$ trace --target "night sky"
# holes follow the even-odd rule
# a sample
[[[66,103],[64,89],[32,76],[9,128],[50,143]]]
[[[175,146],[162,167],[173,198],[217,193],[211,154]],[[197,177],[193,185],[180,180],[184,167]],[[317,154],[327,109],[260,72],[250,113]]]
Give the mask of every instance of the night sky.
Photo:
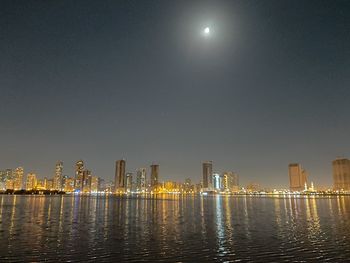
[[[41,177],[53,175],[56,160],[64,160],[64,174],[73,176],[74,162],[82,158],[93,173],[106,179],[113,179],[116,159],[127,159],[127,170],[133,172],[139,167],[148,167],[153,162],[160,163],[160,179],[182,181],[188,177],[197,182],[202,179],[201,161],[212,160],[216,171],[232,170],[238,172],[242,186],[252,181],[268,187],[288,186],[288,163],[300,162],[309,173],[316,186],[332,184],[331,161],[339,156],[350,157],[350,1],[280,1],[86,1],[0,1],[0,133],[1,137],[0,170],[24,165],[25,173],[34,171]],[[210,35],[206,37],[201,34],[206,26],[210,27]]]

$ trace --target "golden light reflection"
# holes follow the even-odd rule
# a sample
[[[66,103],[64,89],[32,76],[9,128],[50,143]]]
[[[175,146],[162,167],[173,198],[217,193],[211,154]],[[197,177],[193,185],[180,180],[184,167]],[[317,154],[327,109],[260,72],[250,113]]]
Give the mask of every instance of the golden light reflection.
[[[339,201],[340,200],[339,204],[340,202],[340,208],[342,212],[342,215],[348,217],[348,213],[347,204],[345,201],[345,197],[343,196],[338,196]]]
[[[0,211],[0,221],[4,220],[2,218],[3,211],[4,199],[1,195]],[[1,230],[1,225],[3,224],[0,224],[0,228]]]
[[[305,200],[306,209],[306,213],[308,236],[309,239],[316,239],[320,233],[321,232],[320,227],[320,223],[317,210],[317,204],[315,198],[316,197],[306,197]]]
[[[12,207],[10,220],[10,224],[9,231],[11,237],[13,234],[15,223],[15,217],[16,207],[17,197],[15,194],[13,198]]]
[[[66,197],[62,196],[60,197],[59,208],[59,233],[62,233],[63,231],[63,214],[64,202],[64,198]]]
[[[274,198],[274,205],[275,219],[278,229],[278,231],[282,231],[281,230],[283,226],[282,224],[281,207],[281,202],[279,198]],[[285,201],[284,204],[285,206]]]
[[[247,238],[247,239],[251,240],[252,236],[251,235],[250,226],[250,222],[248,210],[247,200],[247,196],[244,196],[243,199],[243,207],[244,214],[243,212],[244,218],[244,225],[245,231],[244,231]]]
[[[217,230],[216,230],[218,246],[219,253],[226,253],[224,244],[225,242],[225,228],[223,224],[223,220],[222,215],[223,217],[222,206],[222,200],[221,196],[217,195],[215,198],[215,208],[216,214],[215,212],[216,220],[216,226]]]
[[[103,236],[105,241],[106,240],[108,239],[108,215],[110,198],[113,198],[109,196],[103,199],[104,210],[103,215],[104,213],[104,221],[103,219],[104,224],[103,226],[104,234]]]

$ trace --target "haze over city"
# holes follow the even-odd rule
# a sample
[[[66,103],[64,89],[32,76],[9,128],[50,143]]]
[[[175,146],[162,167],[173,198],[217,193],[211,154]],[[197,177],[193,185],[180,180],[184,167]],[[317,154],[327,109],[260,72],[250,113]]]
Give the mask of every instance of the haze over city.
[[[153,162],[160,164],[160,179],[184,181],[185,177],[199,182],[202,178],[202,160],[213,160],[215,172],[236,171],[243,186],[252,180],[268,187],[288,187],[288,163],[302,163],[316,185],[332,185],[332,160],[339,156],[350,157],[350,106],[350,50],[350,1],[344,1],[147,1],[56,1],[33,1],[27,4],[20,1],[1,1],[0,6],[0,79],[1,102],[0,106],[1,136],[0,169],[23,166],[26,173],[33,171],[42,177],[54,175],[55,163],[59,160],[64,161],[64,174],[73,176],[75,162],[82,158],[94,174],[108,180],[113,180],[116,160],[126,158],[128,171],[134,172],[138,167],[148,167]]]

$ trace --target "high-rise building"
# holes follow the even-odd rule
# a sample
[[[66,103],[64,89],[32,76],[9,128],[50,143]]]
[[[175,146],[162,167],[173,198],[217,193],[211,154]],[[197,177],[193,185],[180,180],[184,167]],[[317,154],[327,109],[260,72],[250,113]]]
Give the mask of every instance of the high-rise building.
[[[82,178],[81,183],[81,191],[85,193],[89,193],[91,191],[90,187],[91,183],[91,171],[89,170],[85,170],[84,169]]]
[[[307,189],[307,175],[306,171],[302,168],[300,164],[296,163],[291,163],[293,164],[289,164],[289,170],[290,190],[293,191],[302,191],[305,189],[305,185]]]
[[[145,192],[146,190],[146,168],[141,168],[137,170],[136,187],[136,191],[139,192]]]
[[[106,181],[102,178],[99,177],[98,184],[98,191],[100,192],[104,192],[106,189]]]
[[[5,170],[6,176],[6,180],[14,179],[13,178],[13,173],[14,173],[13,169],[7,169]]]
[[[55,174],[53,182],[53,188],[56,190],[62,191],[63,187],[63,174],[62,176],[63,170],[63,163],[62,161],[58,161],[56,164],[55,169]]]
[[[131,173],[126,173],[126,181],[125,179],[126,187],[126,192],[131,192],[133,189],[133,174]]]
[[[216,191],[220,191],[222,188],[222,178],[219,173],[213,173],[213,187]]]
[[[6,191],[6,171],[2,170],[0,172],[0,190],[4,191],[5,189]]]
[[[37,184],[37,180],[36,175],[35,173],[29,173],[27,174],[26,185],[26,190],[31,190],[36,189]]]
[[[62,191],[65,191],[65,188],[68,177],[68,175],[62,175]]]
[[[237,192],[239,189],[239,182],[238,175],[233,172],[224,172],[222,178],[222,189],[227,192]]]
[[[157,189],[159,185],[159,165],[155,164],[153,164],[149,167],[151,167],[151,187],[152,191],[157,191]]]
[[[204,191],[208,191],[213,190],[213,168],[212,161],[206,161],[202,163],[203,173],[203,189]]]
[[[53,179],[46,179],[45,177],[44,182],[44,189],[49,190],[55,190],[54,187],[54,183]]]
[[[14,173],[13,176],[13,189],[15,190],[19,190],[24,189],[23,185],[23,181],[24,169],[21,167],[17,167],[19,168],[16,168]]]
[[[74,189],[80,191],[82,190],[83,179],[84,163],[82,160],[78,160],[80,161],[76,162],[75,170],[75,174]]]
[[[74,178],[66,177],[65,175],[64,187],[64,191],[67,192],[73,192],[74,190],[75,179]]]
[[[40,180],[40,179],[37,178],[36,180],[36,184],[35,189],[40,190],[51,190],[52,188],[52,183],[50,185],[50,183],[49,179],[48,181],[46,177],[45,178]],[[52,180],[51,181],[52,182]]]
[[[104,191],[110,193],[116,193],[115,189],[116,189],[114,182],[115,181],[108,181],[103,184],[105,185],[101,185],[104,187]]]
[[[13,169],[7,169],[3,172],[5,172],[4,180],[5,180],[3,184],[5,190],[6,189],[14,189],[13,186],[13,176],[14,172]]]
[[[99,177],[95,176],[91,176],[89,180],[90,180],[89,189],[90,187],[90,193],[96,193],[99,189],[98,190],[99,186]]]
[[[333,170],[333,178],[334,190],[340,190],[349,191],[350,189],[350,160],[345,158],[338,158],[332,162]]]
[[[126,186],[125,181],[125,177],[126,161],[123,159],[121,160],[116,161],[115,180],[115,193],[118,193],[125,192],[125,188]]]
[[[194,185],[193,187],[192,182],[190,178],[186,178],[185,181],[185,183],[183,185],[183,191],[187,193],[193,192],[194,190]]]

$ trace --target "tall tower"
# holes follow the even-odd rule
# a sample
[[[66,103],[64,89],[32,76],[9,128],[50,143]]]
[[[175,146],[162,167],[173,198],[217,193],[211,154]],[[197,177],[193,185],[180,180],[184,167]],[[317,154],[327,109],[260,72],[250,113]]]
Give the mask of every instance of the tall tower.
[[[83,172],[82,183],[81,190],[83,193],[87,193],[90,192],[91,188],[90,190],[91,178],[91,171],[89,170],[84,170]]]
[[[23,186],[23,181],[24,169],[21,167],[17,167],[19,168],[16,168],[14,173],[13,188],[15,190],[19,190],[24,189]]]
[[[212,161],[206,161],[202,163],[203,173],[203,189],[206,191],[214,190],[213,189],[213,168]]]
[[[55,190],[57,190],[62,191],[63,185],[63,179],[62,175],[63,171],[63,162],[61,161],[59,161],[56,163],[55,170],[54,183],[53,181],[54,186],[53,186]]]
[[[239,179],[237,174],[233,172],[229,171],[227,171],[223,173],[222,178],[222,184],[223,190],[224,190],[228,192],[237,192],[239,189]]]
[[[77,190],[82,190],[83,179],[84,163],[82,160],[78,160],[80,161],[76,162],[75,170],[75,174],[74,189]]]
[[[124,159],[116,161],[115,180],[115,193],[120,192],[125,192],[126,183],[125,182],[125,175],[126,161]]]
[[[222,178],[220,174],[218,173],[213,173],[213,187],[216,191],[220,191],[222,187]]]
[[[139,192],[145,192],[146,190],[146,168],[141,168],[137,170],[136,188],[136,191]]]
[[[126,180],[125,178],[126,187],[125,187],[127,192],[132,192],[133,190],[133,173],[126,173]]]
[[[296,163],[291,163],[293,164],[289,164],[289,172],[290,186],[290,190],[293,191],[301,191],[305,189],[305,185],[307,185],[307,175],[306,171],[302,168],[300,164]]]
[[[159,165],[155,164],[153,164],[149,167],[151,167],[151,187],[153,191],[157,189],[159,182]]]
[[[344,191],[350,190],[350,159],[340,158],[338,159],[337,159],[332,162],[333,170],[333,178],[334,190],[346,190]]]
[[[36,174],[34,173],[30,173],[27,175],[26,186],[26,190],[31,190],[35,189],[37,185],[37,181]]]

